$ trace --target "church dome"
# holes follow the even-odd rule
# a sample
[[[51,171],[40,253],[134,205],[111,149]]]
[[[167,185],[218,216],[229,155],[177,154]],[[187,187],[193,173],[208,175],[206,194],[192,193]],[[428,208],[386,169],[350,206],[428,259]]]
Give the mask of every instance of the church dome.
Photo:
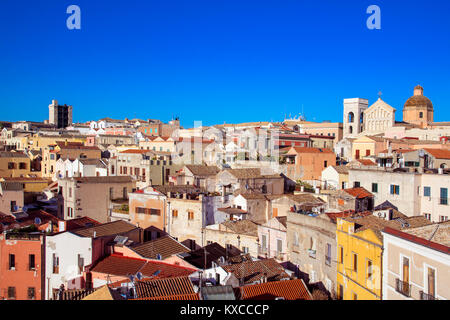
[[[419,85],[414,88],[414,95],[407,100],[404,106],[404,110],[413,107],[424,107],[426,106],[428,111],[433,111],[433,105],[430,99],[429,99],[423,95],[423,89],[424,88]]]

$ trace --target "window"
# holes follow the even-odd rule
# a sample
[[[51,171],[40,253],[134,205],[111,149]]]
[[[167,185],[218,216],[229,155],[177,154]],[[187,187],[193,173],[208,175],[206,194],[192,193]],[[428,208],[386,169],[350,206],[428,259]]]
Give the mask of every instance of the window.
[[[77,257],[78,263],[78,274],[82,274],[84,267],[84,259],[79,253]]]
[[[444,216],[440,215],[440,222],[443,222],[448,221],[448,216]]]
[[[16,299],[16,291],[15,287],[8,287],[8,299]]]
[[[249,248],[247,247],[242,247],[242,250],[244,254],[250,253],[249,252]]]
[[[448,205],[448,189],[446,188],[440,188],[440,204],[443,205]]]
[[[74,217],[73,216],[73,208],[68,207],[67,210],[67,216],[70,218]]]
[[[8,169],[15,169],[15,163],[11,162],[9,162],[8,165]]]
[[[324,161],[324,167],[327,168],[327,163],[328,165],[327,161]]]
[[[428,267],[427,270],[427,294],[430,296],[434,297],[436,296],[435,289],[436,280],[435,277],[435,269],[433,268]]]
[[[54,252],[53,257],[53,274],[58,274],[59,272],[59,256],[58,258]]]
[[[423,116],[423,112],[419,112],[419,118],[421,118],[422,120]]]
[[[178,216],[178,210],[172,210],[172,216],[173,218],[177,218]]]
[[[398,195],[399,195],[399,186],[397,185],[390,185],[390,194],[395,195],[393,194]]]
[[[358,297],[356,293],[354,292],[352,292],[352,300],[358,300]]]
[[[261,245],[263,249],[266,249],[267,247],[267,237],[266,235],[262,235],[262,242],[261,240],[262,244]]]
[[[327,243],[326,246],[326,250],[325,263],[330,266],[331,264],[331,244]]]
[[[344,250],[342,246],[339,246],[339,262],[342,264],[344,261]]]
[[[33,254],[29,254],[29,270],[35,270],[35,255]]]
[[[28,299],[29,300],[35,300],[35,288],[33,287],[28,287],[27,293]]]
[[[281,239],[277,239],[277,254],[281,254],[282,252],[282,241]]]
[[[19,162],[19,169],[26,170],[27,168],[27,167],[26,163],[21,162],[20,164]]]
[[[366,156],[370,156],[371,153],[369,149],[366,149]]]
[[[194,218],[194,212],[192,211],[188,211],[188,220],[193,220]]]
[[[424,193],[423,195],[427,197],[430,197],[431,195],[431,188],[427,186],[425,186],[424,189]]]
[[[360,187],[360,182],[359,181],[355,181],[354,184],[354,188],[356,188]]]
[[[299,246],[299,237],[298,232],[295,232],[294,235],[294,240],[293,245],[295,246]]]
[[[146,208],[140,207],[136,207],[136,213],[139,214],[155,215],[159,216],[161,215],[161,211],[160,209]]]
[[[72,189],[73,188],[69,187],[69,197],[72,197]]]
[[[425,218],[431,221],[431,214],[427,213],[424,213]]]
[[[343,285],[339,284],[338,283],[337,290],[337,299],[339,300],[343,300]]]
[[[358,268],[357,262],[358,262],[357,258],[357,254],[356,253],[352,253],[352,257],[353,257],[352,261],[353,265],[352,266],[352,270],[355,272],[357,272],[357,266]]]
[[[373,192],[377,193],[378,191],[378,184],[376,183],[372,183],[372,192]]]
[[[16,212],[17,210],[16,201],[11,201],[10,204],[10,211],[12,212]]]
[[[127,199],[128,193],[127,189],[125,186],[123,189],[123,199]],[[132,173],[130,169],[130,175]]]
[[[373,264],[371,260],[367,259],[366,272],[367,273],[366,276],[368,280],[372,280],[373,272]]]
[[[15,260],[15,255],[13,254],[9,254],[9,270],[15,270],[15,265],[16,267]]]

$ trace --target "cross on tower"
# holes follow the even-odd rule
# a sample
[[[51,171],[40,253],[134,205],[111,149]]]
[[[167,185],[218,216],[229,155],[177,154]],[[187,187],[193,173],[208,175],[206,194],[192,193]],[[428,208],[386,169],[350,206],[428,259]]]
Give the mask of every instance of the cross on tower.
[[[382,93],[380,90],[378,93],[379,98],[381,99]]]

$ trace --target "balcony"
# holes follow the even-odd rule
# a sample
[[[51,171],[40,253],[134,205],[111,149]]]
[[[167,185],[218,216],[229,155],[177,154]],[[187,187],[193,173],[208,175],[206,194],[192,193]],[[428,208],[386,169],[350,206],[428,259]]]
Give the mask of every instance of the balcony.
[[[396,281],[396,291],[401,294],[407,297],[411,297],[411,285],[407,282],[401,281],[401,280],[397,278]]]
[[[258,249],[258,255],[264,256],[268,256],[268,249],[261,246],[259,246]]]
[[[327,266],[331,266],[331,262],[332,262],[331,256],[325,256],[325,263]]]
[[[423,291],[420,291],[420,300],[438,300],[435,296],[428,294]]]

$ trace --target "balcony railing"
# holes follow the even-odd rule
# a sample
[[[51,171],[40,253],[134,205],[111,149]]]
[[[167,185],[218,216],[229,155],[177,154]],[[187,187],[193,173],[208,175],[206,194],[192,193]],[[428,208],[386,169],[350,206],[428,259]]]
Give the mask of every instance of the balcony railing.
[[[428,294],[423,291],[420,291],[420,299],[423,300],[437,300],[437,298],[435,296]]]
[[[331,262],[332,260],[330,256],[325,256],[325,264],[329,266],[331,266]]]
[[[316,250],[309,249],[308,252],[309,257],[314,258],[312,259],[316,259]]]
[[[411,297],[411,285],[407,282],[401,281],[401,280],[397,278],[396,281],[396,291],[407,297]]]

